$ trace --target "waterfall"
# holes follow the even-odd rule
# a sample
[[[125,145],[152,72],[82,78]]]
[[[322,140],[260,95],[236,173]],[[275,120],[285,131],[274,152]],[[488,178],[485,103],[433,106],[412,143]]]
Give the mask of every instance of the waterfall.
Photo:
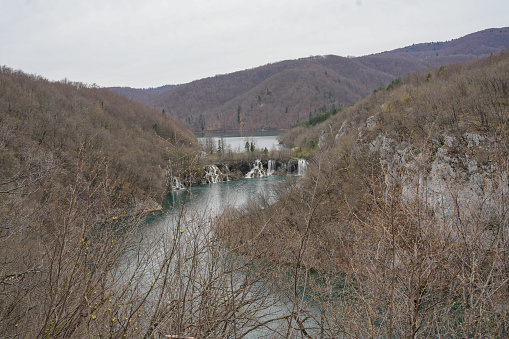
[[[269,160],[268,162],[267,175],[269,176],[273,174],[275,172],[276,168],[276,161],[274,160]]]
[[[216,165],[207,165],[205,168],[205,177],[208,183],[218,183],[223,181],[222,178],[222,173]]]
[[[300,176],[306,175],[305,174],[306,172],[308,167],[308,163],[307,160],[303,159],[298,159],[298,171],[297,175]]]
[[[175,177],[172,177],[171,180],[171,186],[173,191],[178,190],[182,190],[186,188],[183,184],[183,183],[180,182],[179,178]]]
[[[165,177],[168,178],[167,185],[169,187],[171,186],[172,191],[181,190],[186,189],[185,185],[181,182],[180,183],[180,179],[178,176],[174,176],[172,168],[173,168],[171,160],[169,162],[169,166],[166,168],[165,173]]]
[[[266,176],[267,174],[263,167],[263,163],[260,161],[262,160],[256,159],[252,169],[246,174],[245,178],[249,178],[260,177]]]

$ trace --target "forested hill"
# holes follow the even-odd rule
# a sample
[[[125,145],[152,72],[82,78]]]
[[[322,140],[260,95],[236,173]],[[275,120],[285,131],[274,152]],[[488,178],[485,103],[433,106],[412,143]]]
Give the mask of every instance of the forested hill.
[[[148,245],[142,245],[136,216],[159,208],[167,192],[165,173],[170,160],[194,159],[191,154],[199,148],[193,133],[181,123],[153,108],[128,99],[108,90],[73,82],[51,82],[43,78],[0,66],[0,286],[0,337],[36,338],[41,337],[68,338],[101,337],[101,331],[121,317],[110,312],[128,309],[127,303],[121,308],[113,305],[112,300],[127,300],[131,306],[136,298],[136,289],[129,290],[131,282],[127,285],[122,269],[136,259],[130,254],[138,248],[147,249]],[[108,313],[98,314],[97,310],[107,302]],[[124,336],[137,339],[140,334],[133,331]],[[146,262],[153,263],[159,251]],[[97,325],[102,318],[108,323]],[[153,266],[139,271],[148,272]],[[122,336],[119,331],[111,336]]]
[[[32,196],[28,193],[36,190],[40,194],[57,194],[61,188],[86,178],[98,184],[104,180],[108,180],[114,202],[125,207],[137,199],[148,196],[159,197],[166,192],[164,170],[172,153],[178,151],[184,153],[197,147],[195,136],[181,123],[155,109],[125,98],[106,89],[92,88],[81,83],[61,82],[51,82],[41,77],[27,74],[4,67],[0,67],[0,208],[3,201],[1,192],[10,192],[12,197],[18,193],[25,198]]]
[[[310,163],[306,174],[296,185],[286,187],[278,202],[224,224],[222,233],[229,246],[273,261],[279,271],[290,265],[291,280],[285,287],[289,290],[304,291],[320,315],[331,314],[326,321],[316,316],[314,326],[322,329],[323,337],[341,338],[349,328],[348,337],[365,338],[369,337],[388,338],[395,332],[399,338],[437,337],[508,338],[509,302],[509,212],[508,185],[509,163],[509,51],[480,59],[448,65],[435,71],[408,74],[388,88],[379,90],[322,122],[312,126],[292,128],[283,135],[282,140],[295,156],[305,156]],[[315,271],[320,283],[308,283],[308,275],[298,276],[296,267]],[[296,291],[294,299],[296,305],[304,297]]]
[[[428,67],[439,67],[450,63],[465,61],[469,59],[482,57],[497,53],[501,51],[509,49],[509,27],[504,28],[493,28],[470,34],[463,37],[446,42],[432,42],[422,43],[376,54],[358,58],[363,64],[392,74],[403,75],[400,70],[401,66],[406,64],[409,68],[408,71],[420,70],[424,70]]]
[[[311,57],[274,63],[251,69],[194,81],[171,89],[158,88],[153,90],[144,90],[113,88],[117,92],[152,106],[188,123],[195,131],[210,130],[239,130],[284,129],[334,107],[344,107],[354,103],[382,85],[387,85],[396,78],[413,71],[421,71],[428,68],[488,55],[509,49],[509,28],[487,29],[449,42],[423,43],[391,51],[355,58],[346,58],[332,55]]]
[[[111,87],[110,89],[127,98],[143,103],[148,103],[152,97],[154,97],[158,95],[174,88],[179,85],[164,85],[164,86],[153,88],[142,88],[120,87]]]

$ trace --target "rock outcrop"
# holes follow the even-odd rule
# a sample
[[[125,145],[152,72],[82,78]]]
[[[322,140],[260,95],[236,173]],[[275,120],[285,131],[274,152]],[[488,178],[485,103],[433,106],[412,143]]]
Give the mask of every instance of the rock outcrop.
[[[453,135],[445,132],[434,137],[432,141],[433,148],[429,151],[416,150],[410,145],[380,133],[368,144],[363,146],[371,153],[378,155],[385,174],[385,183],[388,188],[386,194],[390,194],[392,188],[400,187],[402,202],[406,205],[420,203],[430,212],[434,214],[439,224],[449,228],[454,233],[458,223],[484,222],[488,221],[487,229],[497,223],[506,222],[507,207],[505,202],[509,193],[507,160],[499,156],[500,146],[495,138],[473,133],[465,133],[461,135]]]

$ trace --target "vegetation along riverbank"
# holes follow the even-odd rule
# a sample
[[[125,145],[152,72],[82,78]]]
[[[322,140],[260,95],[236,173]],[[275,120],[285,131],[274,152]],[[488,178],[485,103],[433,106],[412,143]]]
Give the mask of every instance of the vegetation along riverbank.
[[[270,261],[276,270],[287,272],[292,279],[281,280],[288,297],[301,313],[300,318],[315,318],[314,324],[325,337],[436,337],[446,334],[453,337],[503,337],[508,334],[509,275],[508,246],[508,184],[509,54],[503,53],[480,60],[437,68],[425,73],[412,73],[376,90],[373,94],[316,125],[297,127],[287,132],[282,139],[286,146],[314,149],[307,176],[295,185],[282,188],[277,204],[234,214],[218,229],[227,247]],[[309,272],[315,272],[320,284],[313,283]]]
[[[202,154],[195,136],[186,125],[160,109],[147,107],[105,89],[68,81],[55,82],[4,67],[0,68],[0,334],[12,338],[182,337],[207,338],[279,337],[284,338],[414,338],[418,337],[503,338],[509,334],[509,268],[508,187],[509,53],[502,52],[483,58],[431,68],[397,77],[350,106],[329,105],[313,117],[307,110],[297,117],[300,122],[281,136],[283,151],[247,150],[241,157],[233,154]],[[167,214],[153,214],[151,218],[167,218],[161,223],[146,224],[141,214],[117,224],[118,217],[157,208],[177,177],[189,183],[201,183],[205,173],[217,173],[213,167],[230,166],[221,174],[236,173],[239,178],[255,169],[297,168],[305,156],[307,173],[276,188],[276,203],[257,196],[240,209],[225,205],[217,215],[186,207],[193,194],[173,193],[182,200]],[[244,108],[233,102],[231,126],[244,124]],[[266,107],[275,94],[265,88],[265,96],[254,96],[252,107]],[[311,94],[322,100],[332,100],[332,96],[311,85]],[[200,129],[198,111],[191,122]]]

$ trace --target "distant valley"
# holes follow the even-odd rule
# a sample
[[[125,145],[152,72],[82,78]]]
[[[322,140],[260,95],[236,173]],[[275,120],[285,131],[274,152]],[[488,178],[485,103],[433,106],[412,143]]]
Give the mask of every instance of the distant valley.
[[[120,87],[109,88],[129,98],[154,107],[169,115],[187,123],[195,131],[239,131],[278,129],[286,129],[313,116],[334,108],[342,108],[352,104],[382,86],[386,86],[395,79],[411,72],[430,70],[449,64],[486,56],[509,48],[509,27],[488,29],[446,42],[436,42],[422,43],[390,51],[360,57],[348,58],[332,55],[310,57],[273,63],[247,70],[206,78],[177,86],[169,85],[157,88],[143,89]]]

